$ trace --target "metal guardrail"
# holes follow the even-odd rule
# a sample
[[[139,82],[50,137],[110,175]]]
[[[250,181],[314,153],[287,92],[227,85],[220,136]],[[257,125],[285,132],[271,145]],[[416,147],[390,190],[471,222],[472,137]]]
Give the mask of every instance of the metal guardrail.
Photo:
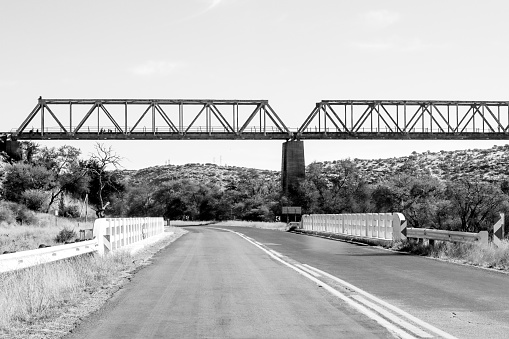
[[[163,218],[108,218],[106,219],[97,219],[94,223],[94,239],[75,243],[25,251],[0,255],[0,273],[21,269],[50,262],[69,258],[75,256],[93,252],[97,252],[101,255],[123,248],[164,232],[164,222]]]
[[[406,228],[406,235],[408,239],[428,239],[431,246],[436,241],[460,242],[465,243],[479,242],[479,243],[488,246],[488,231],[482,231],[477,233],[450,231],[432,229],[410,228]]]
[[[55,246],[6,254],[0,255],[0,272],[6,272],[29,267],[50,262],[64,259],[83,254],[94,252],[98,250],[98,240],[92,240],[69,244]]]

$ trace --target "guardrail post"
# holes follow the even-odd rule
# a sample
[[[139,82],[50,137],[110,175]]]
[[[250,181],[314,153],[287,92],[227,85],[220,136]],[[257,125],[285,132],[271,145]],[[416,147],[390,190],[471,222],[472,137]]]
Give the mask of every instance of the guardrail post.
[[[407,230],[406,231],[407,226],[407,222],[403,214],[399,213],[393,213],[393,240],[395,241],[402,240],[406,240]]]

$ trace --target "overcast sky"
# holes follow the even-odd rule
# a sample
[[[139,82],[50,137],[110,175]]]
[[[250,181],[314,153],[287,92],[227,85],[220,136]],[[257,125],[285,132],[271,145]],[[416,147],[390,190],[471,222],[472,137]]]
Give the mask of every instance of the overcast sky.
[[[266,99],[288,126],[297,129],[320,99],[398,99],[509,100],[509,43],[509,1],[442,0],[436,1],[256,0],[75,1],[67,0],[18,0],[0,2],[0,132],[18,127],[36,104],[39,96],[50,98],[156,98]],[[109,143],[124,159],[123,167],[136,169],[154,165],[213,162],[248,167],[280,169],[282,141],[123,141]],[[505,141],[305,141],[306,162],[348,158],[376,158],[406,155],[412,152],[491,147]],[[92,142],[71,142],[86,154],[92,151]],[[60,145],[55,142],[46,142],[51,146]]]

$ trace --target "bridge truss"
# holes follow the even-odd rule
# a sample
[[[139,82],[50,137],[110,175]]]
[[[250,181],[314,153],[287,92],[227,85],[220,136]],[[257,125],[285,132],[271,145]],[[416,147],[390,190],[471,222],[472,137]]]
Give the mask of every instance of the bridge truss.
[[[211,100],[107,99],[45,99],[39,98],[38,103],[16,132],[17,139],[215,139],[291,139],[291,133],[266,100]]]
[[[298,130],[296,136],[301,139],[509,139],[509,102],[497,101],[415,101],[363,100],[325,100],[318,103]]]
[[[13,135],[17,139],[214,139],[280,139],[284,140],[329,139],[509,139],[509,101],[435,101],[413,100],[323,100],[317,104],[299,128],[290,130],[280,118],[266,100],[216,100],[128,99],[39,99],[37,105]]]

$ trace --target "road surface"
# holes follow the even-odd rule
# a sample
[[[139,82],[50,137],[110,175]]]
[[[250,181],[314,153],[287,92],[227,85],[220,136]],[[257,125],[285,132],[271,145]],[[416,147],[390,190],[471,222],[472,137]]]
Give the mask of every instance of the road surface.
[[[394,338],[444,337],[473,338],[505,338],[509,332],[508,297],[504,290],[509,281],[506,275],[436,261],[418,257],[397,254],[383,250],[319,238],[276,231],[234,227],[228,229],[247,235],[248,239],[228,231],[205,227],[188,227],[189,232],[156,256],[153,264],[139,271],[130,283],[99,311],[84,321],[68,338]]]

